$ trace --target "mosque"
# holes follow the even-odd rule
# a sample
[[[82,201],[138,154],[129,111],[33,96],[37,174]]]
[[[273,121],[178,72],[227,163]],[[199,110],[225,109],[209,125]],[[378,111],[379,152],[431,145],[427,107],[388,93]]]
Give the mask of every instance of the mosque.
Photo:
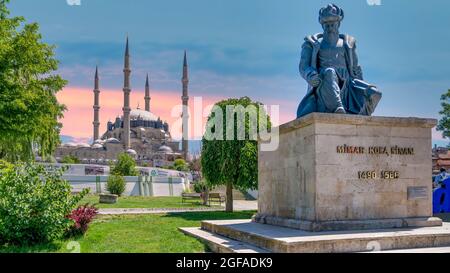
[[[56,160],[60,162],[64,157],[70,155],[75,157],[85,164],[105,164],[116,161],[118,155],[125,152],[134,157],[139,165],[143,165],[157,167],[162,167],[172,165],[175,159],[181,158],[188,159],[188,144],[187,133],[188,116],[187,107],[189,98],[188,95],[188,68],[186,52],[184,54],[182,85],[182,95],[183,111],[182,116],[183,130],[182,149],[180,149],[180,142],[172,139],[167,122],[163,122],[158,116],[150,111],[150,103],[151,99],[148,74],[145,86],[145,109],[130,109],[130,78],[131,70],[130,66],[129,43],[127,38],[126,45],[124,66],[123,109],[122,107],[123,115],[116,118],[114,122],[108,121],[106,131],[102,136],[99,135],[100,93],[98,68],[96,68],[94,84],[94,105],[93,138],[94,142],[90,144],[85,143],[83,144],[67,143],[62,145],[56,149],[55,156]]]

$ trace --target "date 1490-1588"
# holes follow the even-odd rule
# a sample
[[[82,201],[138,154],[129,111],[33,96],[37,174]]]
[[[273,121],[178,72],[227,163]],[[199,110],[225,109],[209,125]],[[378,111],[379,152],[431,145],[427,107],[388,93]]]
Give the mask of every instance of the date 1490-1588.
[[[399,176],[399,172],[397,171],[379,171],[381,172],[373,171],[359,171],[358,174],[358,179],[380,179],[395,180],[400,178]]]

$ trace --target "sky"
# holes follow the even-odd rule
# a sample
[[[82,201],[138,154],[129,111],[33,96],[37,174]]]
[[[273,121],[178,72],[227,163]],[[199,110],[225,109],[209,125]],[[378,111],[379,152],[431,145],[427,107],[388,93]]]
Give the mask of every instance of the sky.
[[[129,35],[132,69],[132,107],[144,107],[144,92],[145,76],[149,72],[152,100],[150,110],[171,124],[178,118],[170,112],[174,106],[181,103],[181,80],[183,51],[187,49],[189,68],[191,107],[194,97],[203,97],[203,107],[224,98],[247,96],[268,105],[280,105],[280,124],[295,119],[297,107],[306,92],[306,83],[297,72],[303,38],[307,35],[322,32],[318,20],[318,10],[330,2],[318,0],[131,0],[12,0],[9,6],[13,15],[23,15],[28,22],[39,22],[44,42],[56,45],[56,56],[60,61],[59,73],[70,82],[57,96],[68,108],[63,121],[62,134],[82,141],[92,137],[93,99],[93,84],[95,65],[99,65],[101,96],[101,132],[106,131],[106,123],[122,113],[123,59],[126,35]],[[340,31],[356,37],[360,63],[363,68],[365,80],[377,85],[384,97],[373,115],[381,116],[439,118],[440,95],[450,88],[450,32],[447,28],[450,24],[450,0],[333,0],[346,11]],[[433,131],[433,142],[440,145],[447,144],[439,132]],[[172,132],[173,138],[180,138],[181,132]],[[199,133],[191,132],[191,138],[199,137]]]

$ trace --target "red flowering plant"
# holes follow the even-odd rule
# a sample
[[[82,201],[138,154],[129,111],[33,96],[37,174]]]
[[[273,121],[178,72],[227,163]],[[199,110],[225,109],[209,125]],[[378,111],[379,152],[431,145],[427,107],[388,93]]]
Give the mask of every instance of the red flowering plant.
[[[71,236],[80,235],[84,234],[87,230],[89,226],[90,222],[91,222],[98,212],[98,208],[93,205],[85,204],[72,211],[70,215],[66,218],[72,219],[74,223],[68,231],[68,235]]]

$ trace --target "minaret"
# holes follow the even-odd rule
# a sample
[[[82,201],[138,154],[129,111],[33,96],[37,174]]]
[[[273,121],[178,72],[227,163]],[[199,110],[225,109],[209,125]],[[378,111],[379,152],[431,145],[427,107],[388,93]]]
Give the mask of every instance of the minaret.
[[[130,149],[130,110],[131,112],[130,103],[130,94],[131,90],[130,85],[130,76],[131,72],[130,65],[129,46],[128,37],[127,37],[125,54],[124,67],[124,86],[123,90],[124,94],[123,119],[123,140],[124,146],[126,150]]]
[[[93,105],[94,112],[93,131],[93,139],[94,143],[98,138],[99,140],[99,124],[100,126],[99,117],[99,109],[100,111],[99,96],[100,92],[99,88],[99,84],[98,67],[96,67],[95,78],[94,91],[93,89],[94,95],[94,107]]]
[[[149,80],[148,74],[147,73],[145,88],[145,98],[144,96],[145,102],[145,111],[150,111],[150,103],[151,99],[150,95]]]
[[[185,50],[184,55],[183,71],[182,84],[183,88],[182,95],[183,110],[182,115],[182,129],[183,133],[182,140],[182,148],[185,160],[187,160],[188,152],[188,142],[189,136],[188,131],[189,133],[188,127],[189,119],[188,102],[189,98],[188,93],[188,85],[189,81],[188,76],[188,68],[186,51]]]

